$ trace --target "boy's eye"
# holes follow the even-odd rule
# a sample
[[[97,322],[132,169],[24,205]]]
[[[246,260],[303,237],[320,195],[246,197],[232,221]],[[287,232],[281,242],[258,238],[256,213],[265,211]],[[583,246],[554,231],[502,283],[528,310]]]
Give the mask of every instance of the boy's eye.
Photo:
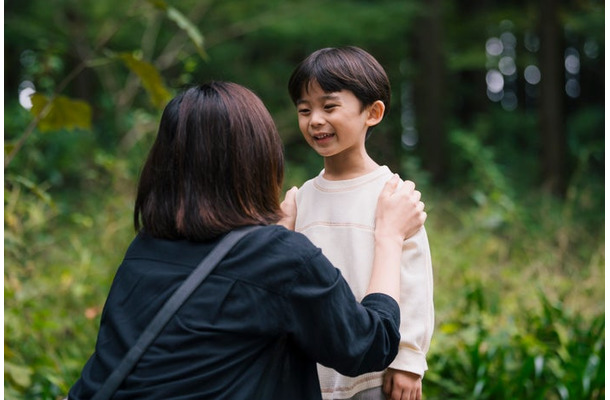
[[[310,110],[306,108],[301,108],[296,111],[300,114],[305,114],[309,113]]]
[[[328,104],[323,107],[327,110],[328,110],[332,109],[338,106],[335,104]]]

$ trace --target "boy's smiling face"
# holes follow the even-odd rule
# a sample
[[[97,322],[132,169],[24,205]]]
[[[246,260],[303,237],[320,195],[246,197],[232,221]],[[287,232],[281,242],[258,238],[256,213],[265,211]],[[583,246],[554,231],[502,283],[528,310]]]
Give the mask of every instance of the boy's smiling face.
[[[371,117],[371,106],[363,108],[362,103],[350,90],[329,93],[324,91],[317,82],[312,81],[302,93],[301,98],[296,102],[299,127],[308,144],[323,157],[330,157],[340,154],[348,156],[352,153],[357,154],[364,152],[364,145],[367,128],[380,121]]]

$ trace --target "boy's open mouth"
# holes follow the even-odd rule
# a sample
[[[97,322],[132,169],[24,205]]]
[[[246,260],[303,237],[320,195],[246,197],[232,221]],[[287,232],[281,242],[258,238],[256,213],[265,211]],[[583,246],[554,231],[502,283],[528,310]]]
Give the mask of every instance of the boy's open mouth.
[[[327,134],[323,134],[313,135],[314,140],[318,141],[322,140],[327,139],[335,135],[334,133],[325,133]]]

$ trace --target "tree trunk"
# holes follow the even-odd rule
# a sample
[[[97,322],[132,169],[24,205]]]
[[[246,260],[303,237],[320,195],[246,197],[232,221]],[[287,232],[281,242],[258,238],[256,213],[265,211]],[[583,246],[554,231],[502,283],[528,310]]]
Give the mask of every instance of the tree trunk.
[[[443,59],[442,16],[441,12],[442,6],[442,0],[430,0],[422,3],[425,7],[424,14],[419,17],[415,36],[414,51],[414,57],[417,70],[414,80],[414,101],[416,116],[416,125],[422,150],[422,159],[424,168],[431,173],[434,182],[443,182],[447,177],[447,169],[448,161],[446,149],[445,114],[444,104],[446,95],[445,90],[445,73]]]
[[[539,63],[542,76],[541,82],[540,113],[540,126],[542,157],[542,179],[544,188],[554,194],[564,196],[566,189],[566,139],[563,104],[564,96],[563,56],[562,52],[563,46],[563,38],[558,18],[558,2],[554,0],[541,0],[539,13],[540,23],[540,56]]]

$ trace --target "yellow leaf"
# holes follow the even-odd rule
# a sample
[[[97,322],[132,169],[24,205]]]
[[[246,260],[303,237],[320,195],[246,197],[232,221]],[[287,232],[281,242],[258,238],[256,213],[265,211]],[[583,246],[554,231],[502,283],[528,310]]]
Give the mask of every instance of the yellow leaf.
[[[150,4],[151,4],[157,8],[162,10],[166,10],[168,6],[167,5],[165,1],[161,0],[148,0]]]
[[[440,329],[443,333],[448,334],[453,334],[459,331],[460,329],[459,325],[455,323],[445,323],[440,326]]]
[[[36,117],[40,115],[40,120],[38,124],[39,130],[43,132],[64,129],[70,130],[79,128],[88,130],[91,129],[91,123],[92,115],[91,108],[87,102],[80,100],[71,99],[65,96],[58,96],[50,100],[50,107],[46,107],[49,102],[47,97],[38,93],[31,95],[32,103],[31,114]]]
[[[15,364],[11,362],[7,362],[5,359],[4,368],[4,372],[5,378],[7,378],[14,382],[18,386],[24,388],[28,388],[31,384],[31,378],[34,371],[29,367]]]
[[[148,93],[154,106],[160,109],[163,109],[172,96],[163,83],[160,75],[156,68],[151,63],[135,58],[131,53],[122,53],[120,57],[128,68],[140,78],[143,86]]]
[[[15,147],[15,144],[10,142],[5,142],[4,147],[4,152],[5,156],[11,153]]]

